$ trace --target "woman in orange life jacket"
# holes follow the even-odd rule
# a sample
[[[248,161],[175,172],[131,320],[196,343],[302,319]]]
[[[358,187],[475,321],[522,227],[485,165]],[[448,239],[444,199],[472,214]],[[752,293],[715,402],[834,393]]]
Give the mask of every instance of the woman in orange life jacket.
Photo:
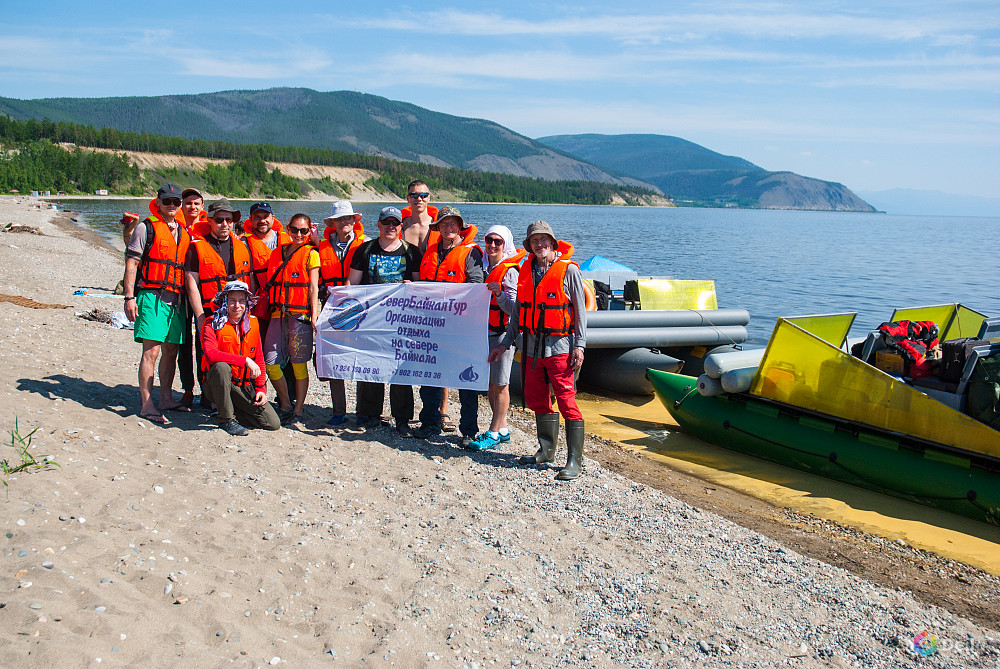
[[[554,390],[559,408],[566,422],[567,464],[555,477],[559,480],[572,480],[580,475],[583,458],[584,420],[576,403],[574,373],[583,363],[586,340],[586,299],[581,273],[577,264],[571,260],[573,245],[557,240],[550,226],[542,220],[529,225],[523,247],[530,252],[519,271],[517,307],[499,344],[490,351],[489,362],[495,362],[515,341],[519,331],[522,335],[522,374],[524,399],[536,415],[536,432],[540,448],[535,455],[519,458],[522,464],[538,465],[553,461],[558,438],[559,414],[552,412],[549,385]]]
[[[301,417],[308,386],[308,361],[312,357],[315,328],[320,312],[318,297],[320,262],[317,246],[316,230],[309,216],[299,213],[292,216],[288,224],[289,243],[280,245],[271,254],[265,291],[268,297],[271,320],[264,340],[264,352],[267,374],[276,390],[280,407],[279,415],[283,425],[293,424]],[[290,362],[294,373],[296,398],[292,406],[281,367],[285,362]]]
[[[494,225],[488,229],[484,238],[485,251],[484,264],[487,286],[491,292],[488,325],[489,349],[496,347],[507,328],[510,316],[516,310],[519,268],[526,254],[525,250],[516,248],[511,231],[504,225]],[[509,383],[514,348],[508,348],[497,361],[491,363],[488,396],[492,412],[492,417],[489,429],[478,435],[469,445],[470,450],[489,450],[502,443],[510,441],[510,432],[507,426],[507,412],[510,404]]]
[[[258,320],[249,313],[255,299],[246,283],[239,281],[230,281],[211,299],[215,307],[214,313],[203,320],[200,333],[203,352],[201,367],[205,379],[203,391],[218,408],[217,420],[220,428],[233,436],[246,436],[249,432],[245,426],[268,430],[277,430],[281,427],[279,418],[266,398],[266,380],[262,370],[264,363]]]
[[[429,227],[440,234],[437,238],[432,236],[421,263],[420,277],[422,281],[430,281],[456,283],[483,283],[482,250],[474,243],[475,227],[464,221],[458,209],[447,205],[439,210],[438,220]],[[413,434],[423,440],[440,433],[442,416],[440,410],[442,388],[426,386],[420,388],[422,407],[419,417],[421,425]],[[478,394],[475,390],[459,389],[461,442],[463,447],[468,447],[478,433]]]
[[[321,263],[320,272],[321,281],[320,292],[320,302],[324,304],[330,288],[347,285],[352,261],[355,253],[365,240],[364,228],[361,222],[362,214],[354,212],[351,202],[344,200],[333,202],[331,215],[323,220],[326,226],[318,251]],[[347,404],[345,383],[343,379],[328,379],[331,397],[332,416],[328,422],[332,427],[346,423]]]

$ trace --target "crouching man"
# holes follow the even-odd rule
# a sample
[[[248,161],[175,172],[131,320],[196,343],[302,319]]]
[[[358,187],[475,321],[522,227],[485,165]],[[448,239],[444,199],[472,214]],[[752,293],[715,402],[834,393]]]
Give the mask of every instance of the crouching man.
[[[572,480],[580,475],[583,461],[584,421],[575,399],[575,372],[583,364],[586,335],[585,295],[580,267],[572,260],[573,246],[565,241],[558,241],[549,225],[542,220],[529,225],[523,245],[529,254],[519,269],[516,311],[511,316],[507,331],[490,353],[489,362],[496,362],[515,341],[519,330],[522,335],[522,371],[524,399],[536,416],[536,432],[540,448],[535,455],[520,457],[521,464],[540,464],[553,462],[559,430],[559,413],[552,411],[549,387],[551,383],[559,409],[565,419],[568,454],[566,466],[555,477],[559,480]]]
[[[246,426],[269,430],[280,430],[280,421],[275,411],[266,398],[266,377],[262,373],[264,362],[261,338],[257,319],[249,314],[254,299],[246,283],[239,281],[230,281],[212,298],[217,308],[211,317],[204,320],[201,332],[203,353],[202,364],[205,379],[203,391],[217,408],[219,426],[232,436],[246,436],[249,432]]]

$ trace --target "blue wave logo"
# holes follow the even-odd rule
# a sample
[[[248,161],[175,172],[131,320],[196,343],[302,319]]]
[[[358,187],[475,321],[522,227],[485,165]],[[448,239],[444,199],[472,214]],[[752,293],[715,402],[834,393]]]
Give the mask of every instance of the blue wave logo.
[[[474,371],[473,366],[470,366],[465,369],[459,374],[459,379],[466,382],[476,382],[480,376]]]
[[[354,298],[345,298],[335,307],[328,321],[332,328],[339,331],[352,331],[357,329],[363,321],[367,314],[368,309],[368,305]]]

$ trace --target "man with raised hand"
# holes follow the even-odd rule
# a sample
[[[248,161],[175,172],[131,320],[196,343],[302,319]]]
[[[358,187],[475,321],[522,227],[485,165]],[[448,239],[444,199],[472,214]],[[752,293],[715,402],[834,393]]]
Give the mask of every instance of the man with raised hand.
[[[457,283],[484,283],[484,270],[482,264],[482,250],[474,243],[475,227],[466,222],[457,208],[448,206],[439,209],[437,221],[431,224],[430,229],[439,234],[431,239],[421,263],[420,277],[422,281]],[[420,438],[425,439],[440,433],[442,416],[440,408],[443,389],[438,387],[421,386],[420,395],[423,404],[420,414],[421,427],[413,434]],[[478,394],[475,390],[459,389],[460,419],[459,427],[462,447],[468,447],[478,433]]]
[[[536,465],[553,462],[559,430],[559,414],[551,410],[550,385],[555,394],[559,410],[565,419],[568,454],[566,466],[556,475],[556,480],[572,480],[580,475],[583,461],[584,421],[575,399],[575,371],[582,366],[586,341],[586,301],[580,267],[570,259],[575,249],[568,242],[557,240],[550,225],[543,221],[536,221],[529,226],[522,246],[530,253],[519,268],[517,307],[499,344],[490,351],[489,362],[496,362],[521,334],[523,392],[526,403],[536,416],[536,430],[539,448],[534,456],[521,456],[520,463]]]
[[[135,322],[134,339],[143,346],[138,372],[138,380],[141,404],[139,415],[154,423],[167,424],[161,411],[189,409],[174,399],[172,393],[178,347],[185,339],[186,306],[184,298],[184,261],[190,242],[190,235],[175,219],[182,202],[180,187],[166,183],[159,189],[153,208],[157,210],[135,227],[126,251],[125,294],[125,313],[129,320]],[[152,401],[152,389],[157,366],[160,379],[159,410]]]
[[[401,239],[402,214],[396,207],[385,207],[380,212],[378,222],[379,237],[362,245],[353,257],[349,277],[349,285],[362,285],[400,283],[419,280],[421,254],[417,248]],[[380,419],[384,402],[384,384],[373,382],[358,381],[356,416],[358,425],[366,429],[374,428],[381,424]],[[413,417],[414,407],[412,386],[391,384],[389,391],[390,412],[395,422],[395,427],[400,436],[411,437],[409,424]]]

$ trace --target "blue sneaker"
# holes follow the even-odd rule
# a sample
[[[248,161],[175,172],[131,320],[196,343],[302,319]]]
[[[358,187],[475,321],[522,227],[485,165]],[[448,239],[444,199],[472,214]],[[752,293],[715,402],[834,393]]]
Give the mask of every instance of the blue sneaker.
[[[338,426],[346,423],[347,419],[345,415],[334,415],[326,422],[330,426]]]
[[[502,442],[502,437],[493,438],[489,432],[485,431],[474,438],[467,447],[471,450],[482,451],[493,449]]]
[[[511,440],[511,433],[509,431],[505,434],[501,432],[499,438],[500,443],[509,443]]]

